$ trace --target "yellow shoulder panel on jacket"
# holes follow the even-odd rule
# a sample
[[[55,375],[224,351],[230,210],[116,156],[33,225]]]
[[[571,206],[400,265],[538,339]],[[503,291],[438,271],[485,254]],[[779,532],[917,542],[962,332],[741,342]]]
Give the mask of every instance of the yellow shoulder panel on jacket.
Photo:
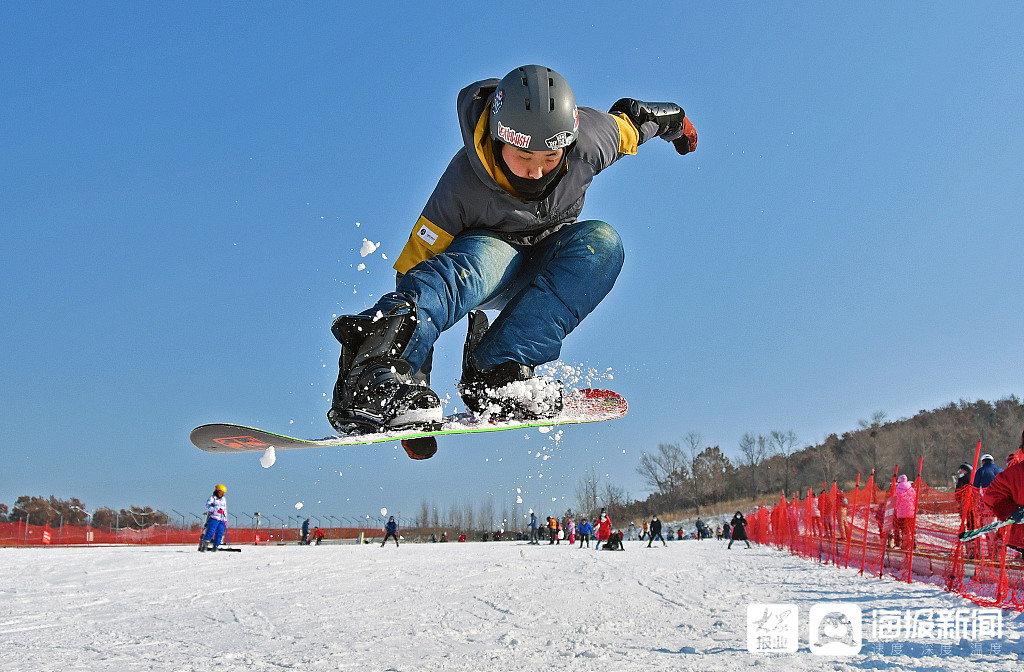
[[[619,147],[618,151],[623,154],[636,155],[639,142],[639,133],[634,125],[624,113],[613,114],[619,128]]]
[[[418,220],[406,244],[393,267],[398,272],[404,274],[419,263],[445,250],[453,240],[453,236],[422,216]]]

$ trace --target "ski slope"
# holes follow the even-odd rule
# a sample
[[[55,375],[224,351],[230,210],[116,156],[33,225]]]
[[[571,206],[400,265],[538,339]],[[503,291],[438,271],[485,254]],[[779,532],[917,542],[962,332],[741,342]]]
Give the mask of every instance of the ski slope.
[[[194,547],[0,548],[0,670],[35,672],[170,670],[181,671],[288,670],[529,670],[629,671],[634,670],[961,670],[1002,671],[1020,664],[1024,619],[1004,611],[1003,630],[996,653],[990,642],[956,641],[945,650],[907,641],[898,652],[872,648],[866,615],[864,649],[853,655],[826,658],[808,651],[808,609],[819,602],[839,602],[868,612],[873,609],[975,609],[974,605],[932,586],[857,576],[854,571],[827,567],[764,547],[726,549],[719,541],[683,541],[647,550],[642,542],[627,542],[625,553],[513,542],[425,544],[244,547],[242,553],[199,554]],[[747,649],[747,610],[750,603],[796,603],[800,620],[800,649],[795,653],[752,654]]]

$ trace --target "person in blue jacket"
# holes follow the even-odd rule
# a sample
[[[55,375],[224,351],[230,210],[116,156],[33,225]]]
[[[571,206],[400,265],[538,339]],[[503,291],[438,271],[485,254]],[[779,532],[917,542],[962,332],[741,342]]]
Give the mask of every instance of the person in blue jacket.
[[[995,463],[991,454],[984,454],[981,458],[982,464],[975,473],[974,477],[973,486],[980,488],[987,488],[995,478],[1002,470]]]
[[[593,525],[584,518],[578,528],[578,532],[580,537],[580,549],[585,545],[589,548],[589,544],[590,538],[593,533]]]
[[[199,546],[199,551],[202,552],[207,550],[216,551],[221,544],[226,532],[227,516],[226,511],[227,507],[225,495],[227,487],[222,484],[217,484],[212,495],[207,501],[206,508],[208,512],[204,535]]]
[[[539,524],[535,512],[531,511],[531,517],[529,525],[530,533],[529,544],[539,545],[539,539],[538,530]]]
[[[386,533],[381,545],[382,548],[390,537],[394,537],[396,548],[399,544],[397,530],[397,524],[395,521],[394,516],[390,516],[389,519],[384,528]]]

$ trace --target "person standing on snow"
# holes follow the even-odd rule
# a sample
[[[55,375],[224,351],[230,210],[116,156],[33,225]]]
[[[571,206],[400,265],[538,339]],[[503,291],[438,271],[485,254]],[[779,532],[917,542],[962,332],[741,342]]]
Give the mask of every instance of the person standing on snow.
[[[981,456],[982,465],[977,470],[974,475],[973,485],[981,489],[987,488],[989,485],[1002,470],[994,463],[994,459],[991,454],[985,454]]]
[[[530,514],[530,524],[529,522],[530,533],[529,544],[539,545],[538,528],[538,520],[535,512],[531,511]]]
[[[649,539],[648,548],[650,548],[655,538],[660,539],[665,547],[667,544],[662,536],[662,524],[658,517],[655,514],[652,519],[649,526]]]
[[[894,543],[897,548],[910,549],[914,543],[917,497],[917,492],[909,481],[906,474],[900,474],[897,480],[896,490],[894,538]]]
[[[217,484],[206,505],[207,517],[205,532],[199,547],[200,552],[208,550],[217,551],[226,533],[227,521],[226,487],[222,484]]]
[[[595,546],[595,550],[601,549],[600,548],[602,541],[607,541],[611,534],[612,526],[612,522],[610,518],[604,510],[602,510],[597,526],[596,533],[597,542]]]
[[[741,511],[737,511],[732,519],[730,523],[731,533],[731,537],[726,549],[731,549],[732,541],[740,540],[744,541],[748,549],[751,548],[746,532],[746,528],[747,522]]]
[[[374,306],[358,314],[338,316],[331,329],[341,346],[339,373],[327,419],[337,431],[361,433],[411,425],[432,426],[442,418],[441,401],[428,386],[433,345],[440,334],[469,314],[469,328],[458,391],[469,410],[522,418],[551,417],[562,409],[561,389],[556,381],[538,379],[534,368],[558,358],[563,340],[606,297],[621,270],[624,253],[618,233],[607,223],[596,220],[578,221],[586,191],[596,175],[655,136],[671,142],[680,155],[696,149],[697,133],[679,105],[622,98],[607,112],[577,105],[572,89],[561,75],[547,67],[529,65],[513,70],[503,78],[478,81],[459,92],[457,107],[464,144],[443,173],[394,265],[399,275],[396,290],[381,297]],[[483,309],[502,310],[490,327]],[[410,457],[423,460],[434,453],[420,454],[407,447]]]
[[[304,520],[304,521],[301,527],[301,536],[300,545],[309,545],[309,531],[310,519],[308,518]]]
[[[399,546],[399,541],[397,531],[398,527],[393,515],[389,519],[384,528],[386,533],[381,545],[383,548],[389,538],[393,537],[395,541],[396,547]]]
[[[593,525],[584,518],[583,518],[578,529],[580,537],[580,548],[583,548],[584,544],[589,548],[589,544],[591,536],[593,533]]]

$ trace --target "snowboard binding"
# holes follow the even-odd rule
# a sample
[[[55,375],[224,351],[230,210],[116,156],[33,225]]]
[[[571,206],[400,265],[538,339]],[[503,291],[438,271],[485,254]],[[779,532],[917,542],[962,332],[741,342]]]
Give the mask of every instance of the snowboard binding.
[[[341,345],[338,379],[334,389],[332,406],[328,413],[329,422],[341,435],[370,433],[414,427],[430,430],[438,428],[442,415],[441,401],[432,390],[414,379],[410,364],[401,358],[413,337],[417,321],[415,304],[403,301],[386,314],[368,315],[346,315],[337,317],[331,330]]]
[[[464,346],[463,369],[458,391],[468,409],[479,415],[494,415],[507,419],[533,419],[554,417],[563,410],[562,382],[536,375],[535,367],[510,361],[502,363],[485,371],[479,371],[473,360],[473,353],[490,326],[484,311],[475,310],[470,312],[467,339]]]

